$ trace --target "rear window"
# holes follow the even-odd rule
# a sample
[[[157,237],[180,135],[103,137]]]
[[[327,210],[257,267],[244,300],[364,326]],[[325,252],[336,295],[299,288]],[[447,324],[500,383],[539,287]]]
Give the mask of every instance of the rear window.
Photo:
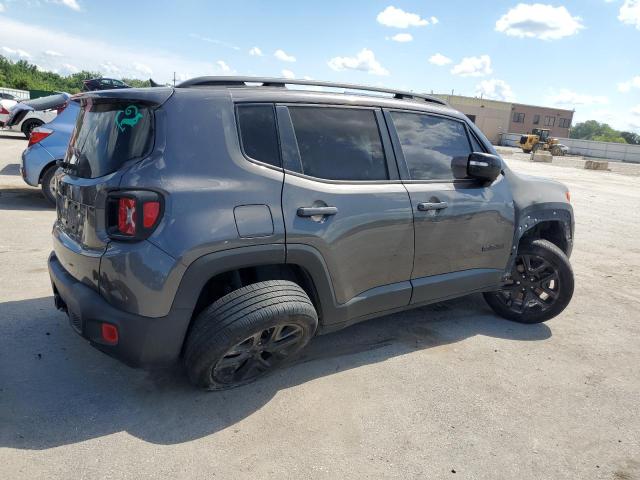
[[[149,153],[153,143],[153,112],[148,106],[122,103],[96,103],[88,101],[82,107],[77,117],[75,129],[71,137],[65,160],[65,167],[71,174],[85,178],[97,178],[116,171],[123,163],[129,160],[142,157]]]
[[[279,167],[280,163],[279,149],[274,111],[273,105],[242,105],[237,108],[242,146],[246,155],[254,159]]]

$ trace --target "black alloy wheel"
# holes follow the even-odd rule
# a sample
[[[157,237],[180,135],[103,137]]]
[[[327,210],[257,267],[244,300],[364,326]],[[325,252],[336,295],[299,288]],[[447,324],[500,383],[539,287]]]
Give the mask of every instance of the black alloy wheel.
[[[274,368],[287,358],[291,353],[298,350],[301,343],[306,341],[303,329],[297,325],[284,324],[262,330],[244,340],[228,350],[212,369],[211,373],[213,382],[225,385],[232,385],[249,381]]]

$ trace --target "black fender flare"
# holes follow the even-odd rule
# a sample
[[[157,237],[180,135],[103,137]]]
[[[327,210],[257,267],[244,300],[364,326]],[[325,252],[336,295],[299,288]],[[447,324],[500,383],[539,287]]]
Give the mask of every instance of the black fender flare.
[[[567,256],[570,256],[573,245],[574,223],[573,210],[570,204],[558,202],[549,202],[533,204],[525,208],[516,210],[516,222],[513,241],[508,264],[505,270],[505,276],[510,273],[516,258],[518,245],[525,234],[543,222],[557,222],[562,225],[567,247]]]
[[[241,268],[252,267],[263,265],[286,264],[296,265],[309,274],[316,293],[321,317],[336,320],[337,305],[328,269],[320,253],[311,246],[299,244],[291,244],[287,246],[280,244],[266,244],[234,248],[206,254],[193,261],[187,268],[183,275],[176,292],[170,313],[180,319],[182,338],[186,336],[196,304],[202,289],[210,279],[216,275]]]

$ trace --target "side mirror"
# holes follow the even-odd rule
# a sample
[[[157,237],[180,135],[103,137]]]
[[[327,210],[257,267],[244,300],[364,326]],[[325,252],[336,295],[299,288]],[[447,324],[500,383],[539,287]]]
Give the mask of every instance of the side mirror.
[[[484,153],[474,152],[469,155],[467,163],[467,172],[468,176],[474,178],[487,182],[492,182],[498,177],[502,170],[502,163],[501,158],[495,155]]]

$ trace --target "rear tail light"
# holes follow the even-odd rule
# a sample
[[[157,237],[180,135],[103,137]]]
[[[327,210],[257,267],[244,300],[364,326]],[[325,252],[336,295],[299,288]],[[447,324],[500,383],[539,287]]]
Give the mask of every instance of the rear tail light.
[[[57,113],[57,115],[61,114],[66,108],[68,105],[68,101],[55,107],[55,109]]]
[[[53,130],[43,127],[38,127],[33,129],[29,138],[28,147],[38,143],[46,138],[52,134]]]
[[[0,106],[0,114],[10,114],[9,110],[8,110],[2,106]]]
[[[107,203],[107,229],[110,237],[117,240],[129,240],[138,241],[149,237],[159,223],[163,213],[163,199],[159,193],[152,191],[137,191],[130,190],[110,192]]]

